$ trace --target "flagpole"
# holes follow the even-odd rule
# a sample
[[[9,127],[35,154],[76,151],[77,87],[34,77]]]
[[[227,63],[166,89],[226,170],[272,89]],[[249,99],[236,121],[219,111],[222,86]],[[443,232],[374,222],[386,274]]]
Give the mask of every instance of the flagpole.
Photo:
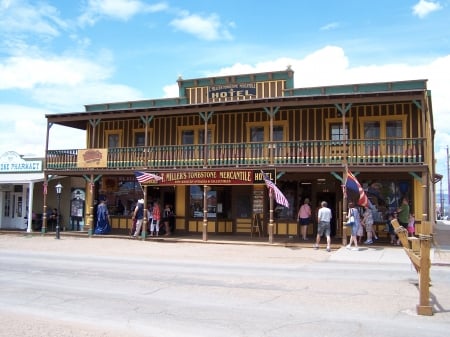
[[[144,206],[143,213],[143,217],[142,232],[141,236],[143,240],[145,240],[147,235],[147,229],[146,231],[148,224],[147,203],[147,190],[148,186],[146,185],[145,184],[143,188],[141,185],[141,187],[143,190]]]
[[[348,165],[348,159],[347,154],[348,156],[347,140],[348,138],[346,126],[346,112],[345,107],[343,102],[341,111],[342,115],[342,121],[343,143],[343,148],[344,152],[343,161],[344,170],[343,175],[343,200],[342,219],[341,223],[342,229],[341,228],[342,234],[342,245],[347,246],[347,236],[345,222],[347,218],[347,211],[348,205],[347,194],[344,189],[346,184],[347,179]]]

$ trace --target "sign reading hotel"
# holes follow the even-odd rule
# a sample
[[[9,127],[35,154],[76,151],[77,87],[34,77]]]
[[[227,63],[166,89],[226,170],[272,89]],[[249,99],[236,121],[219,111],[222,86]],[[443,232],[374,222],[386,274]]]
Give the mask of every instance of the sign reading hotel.
[[[229,98],[240,98],[247,97],[256,96],[256,83],[242,83],[238,84],[234,84],[222,85],[210,86],[208,89],[208,99]]]
[[[25,160],[17,153],[13,151],[9,151],[0,156],[0,173],[14,173],[39,172],[43,172],[42,160]]]
[[[203,171],[169,172],[163,172],[159,174],[163,179],[156,183],[159,185],[243,185],[264,184],[264,180],[260,170],[241,170],[238,169],[234,170],[209,170]],[[275,170],[266,170],[265,172],[273,181],[275,178]]]

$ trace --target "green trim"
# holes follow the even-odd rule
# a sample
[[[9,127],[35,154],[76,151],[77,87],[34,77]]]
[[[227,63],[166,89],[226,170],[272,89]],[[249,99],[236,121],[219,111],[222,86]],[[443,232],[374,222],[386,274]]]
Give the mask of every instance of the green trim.
[[[335,106],[340,113],[341,111],[342,116],[345,116],[347,112],[348,112],[352,105],[352,103],[347,104],[344,108],[343,110],[341,106],[342,105],[340,105],[336,103]]]
[[[408,172],[413,178],[419,182],[422,182],[422,177],[417,174],[418,173],[412,172]]]
[[[279,106],[275,107],[272,107],[268,108],[264,107],[264,109],[269,116],[273,118],[276,115],[280,108]]]
[[[331,175],[333,176],[342,183],[343,181],[343,177],[341,177],[338,173],[334,172],[330,172]]]
[[[208,121],[212,116],[214,112],[212,111],[207,113],[199,112],[199,114],[203,120],[204,122],[208,122]]]

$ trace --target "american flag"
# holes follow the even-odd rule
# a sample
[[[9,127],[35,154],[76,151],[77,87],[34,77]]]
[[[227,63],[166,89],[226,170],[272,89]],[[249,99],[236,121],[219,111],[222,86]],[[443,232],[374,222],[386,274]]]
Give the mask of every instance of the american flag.
[[[261,172],[262,174],[266,185],[268,188],[270,193],[274,192],[275,194],[275,199],[277,203],[286,207],[289,208],[289,203],[287,199],[283,194],[278,188],[262,170]]]
[[[357,179],[352,173],[351,171],[347,169],[347,177],[345,185],[343,189],[344,193],[346,193],[348,189],[349,190],[356,192],[359,194],[359,199],[357,203],[359,205],[364,207],[368,207],[370,204],[370,202],[364,190],[360,184]]]
[[[136,171],[135,174],[137,181],[141,184],[162,180],[162,177],[155,174],[149,173],[148,172]]]

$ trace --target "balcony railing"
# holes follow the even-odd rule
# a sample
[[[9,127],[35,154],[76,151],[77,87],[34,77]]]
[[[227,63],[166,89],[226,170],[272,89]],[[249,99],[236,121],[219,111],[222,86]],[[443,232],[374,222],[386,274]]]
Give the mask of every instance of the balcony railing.
[[[108,148],[107,161],[107,169],[125,169],[146,168],[163,169],[186,168],[221,167],[233,167],[240,166],[244,167],[306,165],[312,166],[341,165],[345,159],[351,165],[420,165],[424,163],[425,139],[415,138],[411,139],[369,140],[350,140],[346,142],[336,141],[305,141],[214,144],[206,145],[180,145],[116,148]],[[86,170],[77,166],[78,150],[48,150],[47,155],[47,170]]]

